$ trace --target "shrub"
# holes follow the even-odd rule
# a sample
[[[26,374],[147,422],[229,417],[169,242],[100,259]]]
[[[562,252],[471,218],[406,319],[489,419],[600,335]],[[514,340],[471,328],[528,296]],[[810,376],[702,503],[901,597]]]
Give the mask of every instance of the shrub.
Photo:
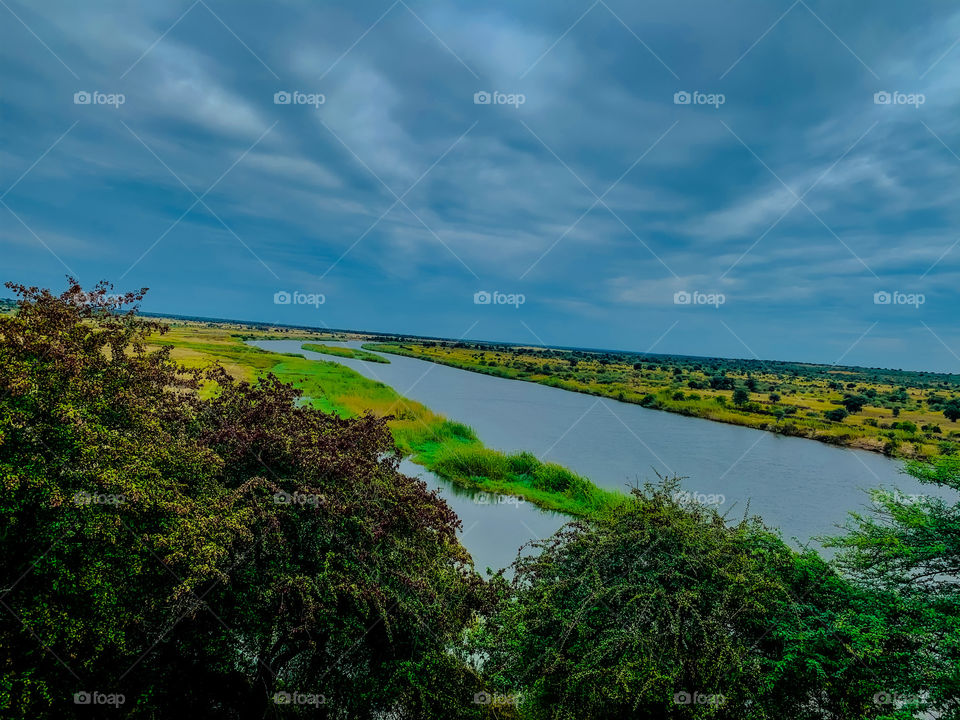
[[[534,454],[524,451],[524,452],[513,454],[508,456],[507,460],[510,472],[519,475],[532,475],[535,471],[542,463]]]
[[[845,408],[842,407],[824,411],[823,416],[828,420],[835,422],[842,422],[849,414]]]
[[[582,478],[563,466],[553,463],[542,463],[535,471],[533,477],[533,486],[538,489],[559,492],[567,492],[572,489],[578,489],[586,481]]]
[[[484,477],[494,480],[505,479],[510,468],[507,457],[498,451],[478,445],[466,445],[461,447],[453,446],[445,446],[438,452],[433,467],[434,471],[443,476],[454,478],[475,478]]]
[[[399,457],[385,420],[369,415],[349,420],[295,404],[301,393],[270,374],[253,384],[235,381],[221,368],[190,372],[171,359],[169,346],[153,352],[147,345],[164,327],[121,309],[142,294],[113,300],[105,283],[88,293],[73,280],[64,295],[13,285],[22,298],[17,315],[0,320],[0,497],[0,577],[4,578],[3,604],[17,609],[0,617],[3,665],[0,703],[7,718],[92,717],[69,701],[82,688],[123,691],[125,718],[200,717],[222,720],[272,715],[270,695],[287,690],[320,688],[341,717],[442,717],[429,709],[445,697],[464,697],[470,674],[449,652],[480,600],[480,581],[457,539],[458,519],[449,506],[421,482],[398,472]],[[197,392],[206,382],[218,390],[209,396]]]
[[[753,519],[733,525],[714,510],[679,502],[679,482],[635,494],[615,509],[572,524],[534,546],[538,551],[518,561],[512,583],[500,587],[496,609],[472,634],[476,654],[497,671],[494,678],[501,692],[523,687],[523,717],[540,719],[673,718],[734,718],[746,720],[876,717],[874,695],[891,684],[885,667],[913,648],[906,631],[884,626],[881,606],[869,593],[849,583],[813,552],[797,553]],[[674,698],[694,692],[723,695],[722,707],[688,713]],[[829,706],[829,712],[809,712],[814,702]]]

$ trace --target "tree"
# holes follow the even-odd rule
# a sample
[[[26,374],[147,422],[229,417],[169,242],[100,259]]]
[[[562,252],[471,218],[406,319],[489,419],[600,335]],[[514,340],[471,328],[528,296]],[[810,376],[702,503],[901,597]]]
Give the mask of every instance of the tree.
[[[770,393],[768,397],[771,402],[776,403],[780,401],[781,397],[778,393]]]
[[[868,402],[868,398],[857,395],[848,395],[840,402],[850,414],[855,414],[861,411]]]
[[[849,415],[845,408],[841,407],[825,411],[823,414],[826,419],[836,422],[841,422]]]
[[[953,398],[943,406],[943,414],[949,421],[956,422],[960,417],[960,398]]]
[[[482,585],[456,535],[458,520],[450,508],[421,482],[398,472],[398,455],[384,421],[372,416],[344,419],[295,405],[299,392],[270,376],[253,385],[232,380],[221,368],[189,372],[171,360],[169,347],[150,351],[146,341],[161,342],[165,328],[122,309],[143,297],[143,291],[112,300],[104,283],[87,293],[73,280],[63,294],[8,284],[20,297],[17,315],[0,318],[0,506],[1,648],[0,702],[6,718],[73,717],[86,708],[73,704],[73,692],[90,689],[126,695],[123,716],[264,717],[276,692],[322,693],[329,704],[321,712],[344,717],[459,715],[475,712],[462,698],[480,687],[476,674],[449,652],[481,598]]]
[[[502,691],[523,688],[522,716],[532,718],[777,718],[792,719],[881,717],[887,709],[872,700],[877,692],[902,690],[892,679],[917,649],[897,627],[885,622],[881,612],[895,613],[896,605],[850,585],[813,552],[796,553],[754,519],[729,525],[714,509],[686,501],[676,480],[634,491],[629,501],[595,518],[570,523],[550,539],[534,544],[540,554],[517,559],[513,581],[500,585],[500,606],[474,634],[475,647],[494,686]]]
[[[826,539],[827,546],[839,548],[838,563],[867,590],[887,593],[905,608],[900,620],[926,648],[907,669],[912,692],[923,700],[918,706],[930,717],[960,718],[960,584],[960,545],[956,541],[960,534],[960,457],[946,456],[931,463],[914,461],[907,464],[906,472],[922,483],[933,486],[948,497],[904,495],[898,491],[874,491],[871,512],[852,513],[844,535]]]
[[[732,398],[733,403],[738,407],[742,407],[748,403],[750,399],[749,393],[744,388],[737,388],[734,392]]]
[[[734,389],[735,384],[733,379],[723,374],[711,376],[709,379],[709,384],[712,389]]]

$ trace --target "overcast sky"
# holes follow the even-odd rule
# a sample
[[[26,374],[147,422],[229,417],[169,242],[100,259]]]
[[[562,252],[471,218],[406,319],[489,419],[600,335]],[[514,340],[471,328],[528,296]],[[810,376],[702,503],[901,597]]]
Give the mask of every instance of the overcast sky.
[[[88,284],[107,278],[121,290],[150,287],[144,310],[341,328],[684,354],[781,359],[960,372],[960,329],[957,325],[960,267],[960,9],[952,2],[829,3],[809,0],[730,2],[427,2],[423,0],[241,3],[211,0],[153,3],[1,0],[0,9],[0,264],[2,279],[61,288],[68,273]]]

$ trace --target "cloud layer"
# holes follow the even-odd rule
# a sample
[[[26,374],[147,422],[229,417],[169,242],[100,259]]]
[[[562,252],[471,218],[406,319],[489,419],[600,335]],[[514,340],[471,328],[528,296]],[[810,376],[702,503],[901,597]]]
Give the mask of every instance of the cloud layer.
[[[909,8],[886,1],[855,14],[825,2],[686,2],[651,6],[609,1],[549,3],[387,2],[234,4],[211,0],[137,8],[121,2],[31,4],[9,0],[0,10],[0,235],[5,279],[59,287],[67,271],[89,284],[106,277],[123,289],[149,286],[148,310],[338,327],[567,345],[960,371],[960,334],[955,323],[960,265],[960,132],[957,128],[960,15],[937,2]],[[322,308],[274,305],[273,294],[282,289],[325,294]],[[474,305],[477,290],[524,293],[523,307]],[[675,304],[681,292],[724,295],[723,305]],[[896,291],[923,295],[923,304],[898,304]],[[76,104],[77,92],[97,93],[88,104]],[[123,104],[100,104],[111,95],[123,94]]]

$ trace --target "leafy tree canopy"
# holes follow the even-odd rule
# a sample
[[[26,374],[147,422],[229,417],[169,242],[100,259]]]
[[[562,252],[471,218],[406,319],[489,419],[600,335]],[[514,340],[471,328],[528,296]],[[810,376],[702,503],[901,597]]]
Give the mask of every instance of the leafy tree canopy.
[[[339,718],[434,715],[456,717],[477,709],[463,700],[477,689],[476,678],[448,650],[481,599],[481,583],[456,536],[459,521],[449,507],[421,482],[398,473],[398,457],[384,420],[369,416],[347,420],[295,405],[298,392],[270,376],[253,385],[233,380],[219,368],[190,372],[171,361],[169,349],[149,350],[148,334],[165,330],[123,309],[143,297],[142,292],[115,298],[104,283],[87,293],[74,280],[63,294],[10,284],[20,299],[17,314],[0,318],[0,563],[0,705],[4,718],[70,717],[84,708],[74,704],[74,693],[123,694],[123,716],[247,717],[259,718],[276,711],[275,693],[300,693],[324,702],[283,711]],[[216,391],[207,397],[196,390],[212,382]]]

